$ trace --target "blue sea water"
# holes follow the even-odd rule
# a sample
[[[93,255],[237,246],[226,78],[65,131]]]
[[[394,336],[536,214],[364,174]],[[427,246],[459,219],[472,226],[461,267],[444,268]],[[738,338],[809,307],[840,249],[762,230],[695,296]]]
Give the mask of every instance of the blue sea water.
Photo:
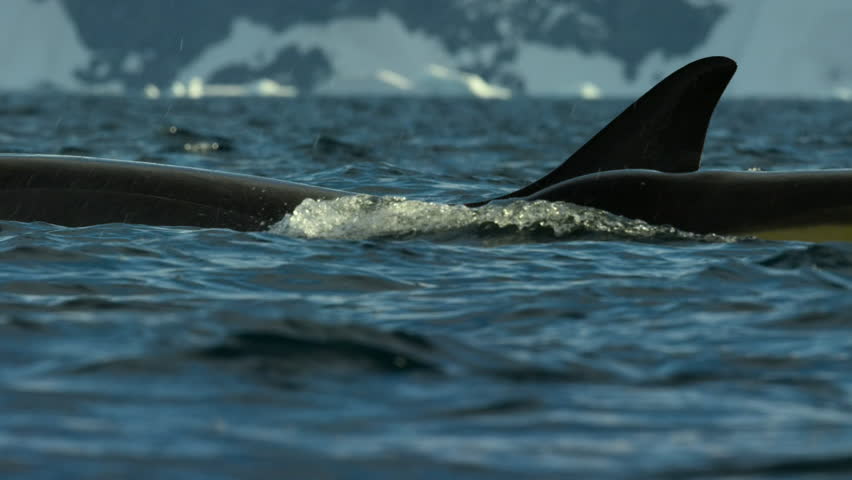
[[[626,101],[517,100],[497,103],[455,99],[220,99],[190,100],[8,95],[0,97],[0,151],[86,155],[201,167],[305,182],[388,198],[358,197],[330,202],[309,202],[267,232],[244,233],[221,229],[172,228],[117,224],[70,228],[40,223],[0,222],[0,475],[4,478],[165,478],[188,479],[317,478],[847,479],[852,469],[852,246],[693,235],[564,204],[504,204],[477,212],[451,204],[488,198],[522,186],[555,166],[627,105]],[[721,103],[707,141],[704,168],[777,170],[852,167],[852,118],[848,103],[740,100]]]

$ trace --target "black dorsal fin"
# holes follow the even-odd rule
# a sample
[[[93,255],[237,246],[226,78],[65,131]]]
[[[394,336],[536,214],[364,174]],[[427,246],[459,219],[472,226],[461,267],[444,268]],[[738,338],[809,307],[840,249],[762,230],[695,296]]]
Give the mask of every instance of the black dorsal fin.
[[[734,61],[725,57],[708,57],[688,64],[665,78],[631,105],[558,167],[545,176],[523,188],[498,198],[523,197],[565,180],[587,174],[603,171],[626,169],[650,169],[671,173],[696,171],[699,167],[706,133],[712,113],[737,67]]]

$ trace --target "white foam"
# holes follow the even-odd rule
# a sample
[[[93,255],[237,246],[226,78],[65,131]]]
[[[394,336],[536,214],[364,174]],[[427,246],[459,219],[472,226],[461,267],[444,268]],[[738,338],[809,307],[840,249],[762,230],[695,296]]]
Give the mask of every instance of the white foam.
[[[628,219],[603,211],[560,202],[535,201],[517,201],[491,204],[478,208],[410,200],[400,197],[378,197],[360,195],[328,200],[306,200],[289,215],[272,227],[272,232],[295,237],[357,240],[371,238],[439,234],[481,227],[515,228],[519,231],[548,229],[556,238],[578,233],[614,234],[620,237],[640,239],[662,236],[681,238],[696,238],[696,236],[668,227],[653,226],[641,221]]]

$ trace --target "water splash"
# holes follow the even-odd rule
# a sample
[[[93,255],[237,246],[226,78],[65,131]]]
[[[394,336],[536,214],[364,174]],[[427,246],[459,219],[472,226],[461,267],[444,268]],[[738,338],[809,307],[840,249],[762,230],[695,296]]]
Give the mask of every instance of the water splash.
[[[497,202],[479,208],[411,200],[394,196],[380,197],[358,195],[329,200],[306,200],[289,215],[272,227],[272,232],[294,237],[338,239],[363,239],[381,237],[395,238],[448,233],[492,231],[531,232],[542,233],[555,238],[592,235],[614,236],[621,239],[679,239],[700,240],[706,237],[680,231],[672,227],[651,225],[643,221],[629,219],[600,210],[561,202],[537,201],[533,202],[523,201]]]

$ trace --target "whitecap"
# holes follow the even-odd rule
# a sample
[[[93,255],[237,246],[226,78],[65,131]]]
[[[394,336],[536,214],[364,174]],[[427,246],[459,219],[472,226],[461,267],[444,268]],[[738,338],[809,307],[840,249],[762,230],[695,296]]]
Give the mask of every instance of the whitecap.
[[[287,216],[271,228],[272,232],[294,237],[357,240],[381,237],[406,237],[495,228],[516,231],[552,232],[553,237],[560,238],[575,235],[601,234],[626,239],[708,239],[707,237],[680,231],[672,227],[652,225],[640,220],[633,220],[596,209],[560,202],[518,200],[495,202],[478,208],[413,200],[392,196],[383,197],[357,195],[328,200],[306,200]]]

